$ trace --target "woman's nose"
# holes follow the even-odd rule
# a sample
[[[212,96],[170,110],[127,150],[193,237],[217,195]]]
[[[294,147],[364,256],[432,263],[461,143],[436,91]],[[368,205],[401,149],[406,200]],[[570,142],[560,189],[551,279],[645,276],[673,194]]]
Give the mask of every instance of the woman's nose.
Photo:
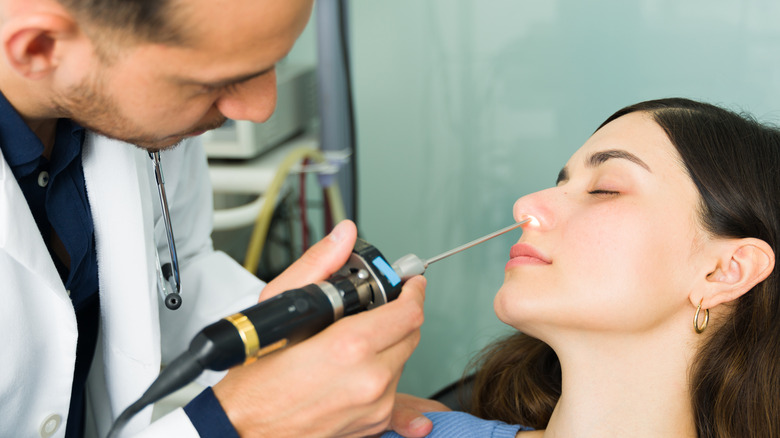
[[[219,97],[215,104],[220,113],[229,119],[238,120],[246,120],[258,123],[266,122],[273,113],[275,108],[277,95],[276,86],[276,73],[274,69],[267,73],[237,85],[234,89],[227,91],[224,95]]]
[[[554,225],[554,217],[551,205],[552,188],[524,196],[518,199],[513,206],[513,218],[518,222],[527,219],[532,219],[522,226],[524,230],[535,229],[543,229],[548,228]]]

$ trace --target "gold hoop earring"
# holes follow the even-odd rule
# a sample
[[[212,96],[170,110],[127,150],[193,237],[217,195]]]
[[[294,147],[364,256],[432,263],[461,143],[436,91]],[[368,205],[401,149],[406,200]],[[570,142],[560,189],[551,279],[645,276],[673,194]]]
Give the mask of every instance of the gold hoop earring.
[[[705,308],[705,313],[703,325],[701,326],[698,325],[699,315],[701,310],[703,299],[703,297],[697,308],[696,312],[694,316],[693,323],[694,328],[697,334],[700,334],[707,328],[709,320],[709,310]]]

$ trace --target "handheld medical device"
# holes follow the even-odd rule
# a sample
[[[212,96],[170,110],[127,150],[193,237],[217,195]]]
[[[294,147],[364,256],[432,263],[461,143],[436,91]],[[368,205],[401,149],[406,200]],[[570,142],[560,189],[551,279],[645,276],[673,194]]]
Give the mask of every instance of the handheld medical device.
[[[380,306],[397,298],[405,281],[414,276],[424,274],[430,264],[438,261],[519,227],[531,219],[526,219],[431,258],[422,259],[412,253],[404,256],[391,265],[377,249],[363,239],[358,239],[347,263],[327,280],[297,289],[289,290],[209,325],[194,337],[188,349],[166,367],[139,400],[126,409],[117,419],[109,436],[113,436],[134,415],[146,406],[191,382],[206,369],[220,371],[242,363],[249,363],[264,355],[307,339],[341,318]]]

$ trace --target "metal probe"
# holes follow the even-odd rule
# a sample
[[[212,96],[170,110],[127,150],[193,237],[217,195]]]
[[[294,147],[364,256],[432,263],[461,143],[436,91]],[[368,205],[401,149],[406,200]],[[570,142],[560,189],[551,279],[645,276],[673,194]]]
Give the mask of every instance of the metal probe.
[[[408,254],[398,259],[392,266],[393,270],[398,274],[402,281],[406,281],[413,276],[424,274],[428,266],[433,263],[470,248],[498,236],[515,229],[530,221],[530,217],[519,222],[479,238],[460,246],[423,261],[417,256],[413,254]]]

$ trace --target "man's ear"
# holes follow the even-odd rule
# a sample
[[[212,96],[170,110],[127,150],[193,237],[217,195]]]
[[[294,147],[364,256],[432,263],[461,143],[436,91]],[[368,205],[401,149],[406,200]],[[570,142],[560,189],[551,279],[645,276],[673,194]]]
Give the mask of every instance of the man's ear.
[[[28,79],[40,79],[53,72],[57,67],[61,58],[60,50],[63,42],[71,40],[78,35],[79,29],[75,21],[68,14],[41,12],[12,17],[4,24],[1,37],[6,59],[13,70]]]
[[[706,278],[706,286],[703,295],[691,296],[691,301],[694,306],[698,306],[700,301],[703,309],[709,309],[721,304],[736,300],[770,275],[775,267],[775,255],[773,250],[765,241],[754,238],[728,239],[718,246],[718,256],[713,268]]]

